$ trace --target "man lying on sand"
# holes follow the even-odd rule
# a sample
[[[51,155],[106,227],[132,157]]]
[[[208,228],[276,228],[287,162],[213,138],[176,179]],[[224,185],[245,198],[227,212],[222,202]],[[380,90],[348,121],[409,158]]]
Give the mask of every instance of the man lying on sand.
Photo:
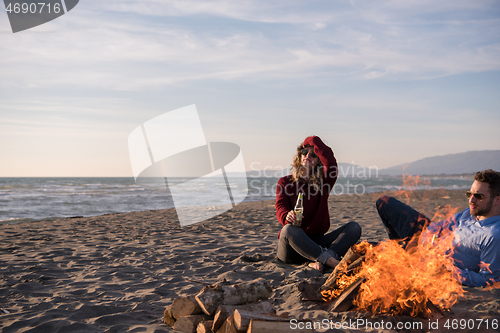
[[[483,286],[490,285],[500,280],[500,173],[490,169],[476,173],[475,180],[470,190],[465,193],[469,199],[469,207],[460,213],[456,214],[447,220],[431,223],[428,218],[394,198],[385,196],[378,199],[376,206],[379,214],[387,230],[390,239],[402,239],[405,247],[410,248],[417,242],[431,239],[434,242],[439,242],[441,237],[448,232],[452,232],[454,237],[453,242],[453,253],[454,265],[459,269],[461,284],[469,286]]]
[[[288,263],[302,263],[308,260],[313,262],[309,266],[322,271],[325,264],[333,268],[339,263],[339,259],[346,253],[348,249],[358,241],[361,235],[361,227],[355,222],[351,222],[325,235],[330,227],[330,220],[328,206],[328,198],[337,178],[337,163],[331,148],[325,145],[318,136],[307,137],[297,148],[292,167],[292,175],[286,176],[279,179],[276,192],[276,213],[278,221],[284,226],[280,231],[277,252],[277,257],[282,261]],[[297,218],[294,209],[299,193],[303,193],[303,215],[301,220]]]

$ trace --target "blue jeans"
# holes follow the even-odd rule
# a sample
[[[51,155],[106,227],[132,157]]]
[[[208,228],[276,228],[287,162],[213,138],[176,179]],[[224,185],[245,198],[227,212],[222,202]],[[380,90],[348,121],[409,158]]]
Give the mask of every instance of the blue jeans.
[[[361,228],[357,222],[350,222],[345,225],[331,232],[321,236],[313,237],[309,237],[302,228],[288,224],[282,228],[277,249],[277,258],[286,263],[302,263],[306,261],[317,261],[323,264],[332,256],[336,259],[339,259],[345,254],[349,248],[357,242],[361,236]]]
[[[430,222],[430,220],[422,214],[418,212],[411,207],[403,203],[392,197],[384,196],[378,199],[376,203],[376,207],[389,236],[390,239],[404,240],[407,244],[414,236],[418,236]]]

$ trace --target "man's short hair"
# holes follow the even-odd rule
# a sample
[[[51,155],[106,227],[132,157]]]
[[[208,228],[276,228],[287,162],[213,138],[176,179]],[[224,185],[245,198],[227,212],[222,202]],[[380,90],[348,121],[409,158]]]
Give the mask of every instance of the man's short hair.
[[[476,181],[489,184],[491,194],[494,195],[500,195],[500,172],[495,171],[491,169],[487,169],[487,170],[477,172],[475,176]]]

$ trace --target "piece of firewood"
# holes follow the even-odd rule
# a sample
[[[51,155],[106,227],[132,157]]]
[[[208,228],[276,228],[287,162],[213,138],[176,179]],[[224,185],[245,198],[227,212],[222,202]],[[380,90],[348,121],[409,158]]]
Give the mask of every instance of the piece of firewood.
[[[281,318],[277,316],[274,316],[262,314],[241,310],[236,309],[234,312],[234,325],[236,329],[242,331],[246,331],[248,328],[251,320],[254,319],[269,321],[280,321],[289,322],[289,319]]]
[[[276,312],[273,306],[268,300],[240,305],[220,305],[217,310],[214,317],[214,321],[212,331],[216,332],[222,325],[226,320],[229,317],[233,314],[236,309],[246,310],[257,313],[274,313]]]
[[[208,321],[203,321],[198,324],[197,328],[196,333],[212,333],[213,320],[206,320]]]
[[[356,260],[348,265],[347,270],[349,271],[362,265],[365,259],[365,256],[361,256]]]
[[[426,304],[426,308],[430,311],[428,313],[424,313],[420,315],[423,318],[430,320],[440,319],[444,317],[444,316],[441,310],[430,300],[428,300]]]
[[[205,315],[191,315],[187,316],[178,318],[173,327],[174,330],[177,331],[185,333],[196,333],[197,325],[198,327],[199,323],[205,320],[210,319]]]
[[[244,331],[240,331],[235,328],[234,321],[234,315],[231,315],[230,317],[226,319],[226,320],[223,324],[217,331],[217,333],[244,333]]]
[[[217,309],[219,305],[237,305],[256,301],[262,299],[266,299],[270,297],[272,293],[272,288],[267,280],[260,278],[249,282],[232,285],[220,285],[205,287],[203,289],[200,293],[196,295],[196,300],[203,311],[208,315],[213,315]]]
[[[164,320],[163,318],[164,323],[172,327],[174,326],[176,320],[175,319],[172,315],[171,312],[171,305],[170,305],[168,306],[167,306],[164,312]]]
[[[218,333],[225,333],[226,331],[226,327],[229,325],[225,322],[227,321],[227,317],[226,319],[223,323],[219,328],[217,331],[213,331],[213,332]]]
[[[353,305],[353,301],[357,294],[360,287],[362,283],[366,281],[364,278],[359,278],[354,282],[347,288],[335,299],[332,302],[328,307],[327,311],[334,312],[344,312],[349,310]]]
[[[252,319],[248,328],[247,333],[291,333],[289,332],[298,333],[313,333],[315,332],[313,328],[305,328],[307,327],[304,322],[303,328],[298,328],[301,326],[294,327],[290,321],[283,322],[281,321],[265,321],[256,319]]]
[[[174,318],[177,319],[181,317],[203,313],[197,302],[194,296],[187,296],[183,297],[175,298],[171,306],[171,313]]]
[[[339,263],[334,269],[325,282],[318,290],[318,296],[320,296],[321,291],[329,290],[335,287],[337,278],[341,273],[347,270],[349,265],[359,259],[361,255],[355,252],[351,246],[347,252]]]
[[[427,306],[431,311],[431,313],[429,314],[425,314],[422,316],[426,319],[430,319],[432,320],[436,319],[440,319],[444,317],[443,312],[430,300],[428,300],[427,305]]]
[[[224,323],[234,312],[234,306],[224,305],[220,305],[217,310],[214,316],[213,324],[212,329],[213,332],[217,332],[219,329]]]

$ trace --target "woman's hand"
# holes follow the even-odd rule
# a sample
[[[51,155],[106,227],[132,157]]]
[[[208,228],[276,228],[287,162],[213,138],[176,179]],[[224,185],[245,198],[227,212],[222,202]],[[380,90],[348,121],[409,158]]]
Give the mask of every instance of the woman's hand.
[[[295,222],[295,218],[296,220],[295,214],[293,210],[290,210],[287,215],[286,218],[286,222],[292,224]]]

